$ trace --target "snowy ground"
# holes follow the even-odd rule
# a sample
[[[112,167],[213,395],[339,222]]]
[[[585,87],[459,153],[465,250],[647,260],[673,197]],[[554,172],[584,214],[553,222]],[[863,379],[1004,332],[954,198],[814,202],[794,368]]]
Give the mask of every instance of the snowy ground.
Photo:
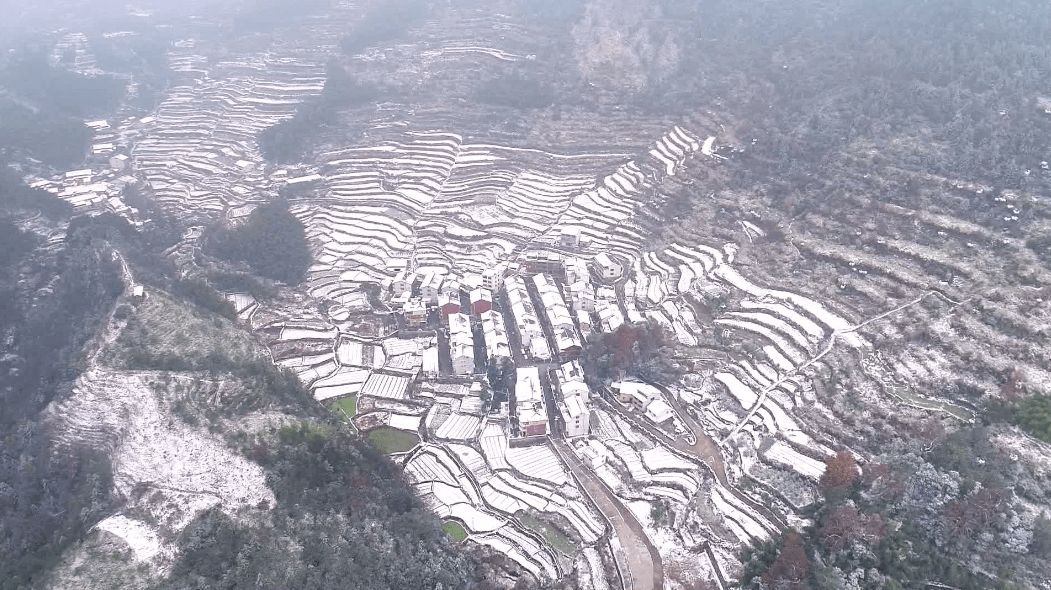
[[[134,503],[134,510],[147,512],[156,526],[118,514],[100,523],[99,528],[125,539],[139,560],[148,560],[171,552],[164,539],[172,539],[199,511],[216,506],[232,517],[240,517],[245,510],[253,511],[264,502],[272,506],[276,500],[266,484],[262,468],[230,450],[225,441],[203,429],[192,427],[173,415],[139,375],[95,370],[87,371],[77,382],[72,395],[60,404],[53,404],[48,410],[49,419],[55,427],[59,443],[71,446],[84,444],[110,453],[115,487],[120,495],[130,499],[145,488],[142,498]],[[251,417],[250,423],[271,423],[281,417],[261,414]]]

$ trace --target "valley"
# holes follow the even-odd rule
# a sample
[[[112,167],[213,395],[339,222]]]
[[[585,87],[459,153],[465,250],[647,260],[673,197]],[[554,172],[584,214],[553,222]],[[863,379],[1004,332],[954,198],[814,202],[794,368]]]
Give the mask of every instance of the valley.
[[[767,171],[753,124],[711,96],[674,112],[611,98],[610,88],[584,80],[576,99],[532,109],[501,105],[469,89],[514,77],[571,95],[575,87],[554,73],[570,59],[555,33],[504,2],[435,4],[401,37],[350,52],[347,34],[364,19],[362,7],[347,1],[264,32],[219,39],[207,18],[183,26],[166,52],[171,82],[152,111],[130,108],[84,124],[92,131],[91,155],[72,171],[24,166],[23,181],[64,201],[78,215],[114,214],[145,232],[163,217],[182,231],[160,256],[179,279],[204,282],[248,268],[215,255],[216,229],[244,227],[262,204],[280,201],[302,226],[311,258],[299,285],[266,280],[266,292],[217,286],[224,317],[208,315],[154,284],[138,283],[119,252],[125,284],[89,366],[45,413],[60,449],[87,447],[107,455],[121,508],[94,526],[122,540],[155,581],[178,569],[179,543],[198,528],[199,515],[259,527],[286,498],[275,492],[265,440],[336,434],[370,442],[393,462],[414,498],[465,546],[504,556],[527,586],[641,590],[737,587],[755,580],[754,553],[798,533],[825,531],[836,492],[827,480],[836,460],[849,457],[852,492],[872,505],[894,497],[883,517],[895,533],[936,485],[943,490],[932,524],[993,485],[953,447],[955,434],[982,430],[987,457],[1009,457],[1019,496],[996,507],[1013,525],[989,525],[982,543],[1004,561],[1026,553],[1019,571],[1036,580],[1046,568],[1024,543],[1051,512],[1045,442],[985,416],[1000,397],[1051,394],[1050,266],[1027,238],[1046,230],[1050,202],[1037,185],[1012,190],[888,165],[861,143],[843,148],[837,170],[850,186],[814,179],[805,198]],[[259,361],[288,372],[312,398],[309,418],[302,420],[288,400],[247,378]],[[77,72],[96,67],[86,37],[66,34],[53,52],[72,52]],[[39,218],[24,216],[19,226],[57,244],[61,235]],[[345,75],[368,100],[338,95]],[[969,561],[974,579],[991,581],[986,568]],[[947,523],[928,527],[948,547]],[[837,195],[835,207],[814,193]]]

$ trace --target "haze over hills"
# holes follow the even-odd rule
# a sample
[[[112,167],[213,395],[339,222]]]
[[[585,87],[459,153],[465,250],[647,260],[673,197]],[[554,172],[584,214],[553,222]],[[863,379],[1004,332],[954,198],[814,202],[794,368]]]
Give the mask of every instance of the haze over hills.
[[[1036,2],[905,2],[455,1],[267,2],[24,7],[0,67],[0,252],[4,453],[0,468],[0,587],[547,588],[1046,588],[1051,577],[1049,271],[1050,14]]]

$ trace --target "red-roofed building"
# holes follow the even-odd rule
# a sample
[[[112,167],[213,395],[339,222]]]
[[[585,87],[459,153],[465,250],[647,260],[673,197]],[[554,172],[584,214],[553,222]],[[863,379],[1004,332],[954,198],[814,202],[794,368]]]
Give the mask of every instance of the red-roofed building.
[[[490,290],[482,288],[477,288],[472,291],[470,295],[471,307],[471,314],[480,314],[492,310],[492,294]]]

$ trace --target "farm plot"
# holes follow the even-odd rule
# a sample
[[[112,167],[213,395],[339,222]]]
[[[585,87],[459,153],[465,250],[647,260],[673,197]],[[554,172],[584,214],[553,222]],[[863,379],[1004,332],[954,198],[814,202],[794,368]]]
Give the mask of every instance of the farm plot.
[[[385,427],[381,427],[369,431],[368,436],[369,443],[378,450],[385,454],[391,454],[405,452],[412,450],[419,442],[419,437],[415,434],[394,428]]]
[[[453,454],[441,446],[424,445],[407,460],[404,466],[405,476],[420,496],[425,505],[442,517],[453,519],[462,524],[472,541],[488,545],[506,554],[540,579],[555,579],[560,572],[555,555],[540,535],[532,532],[512,518],[502,515],[483,500],[483,495],[472,475],[462,467]]]

